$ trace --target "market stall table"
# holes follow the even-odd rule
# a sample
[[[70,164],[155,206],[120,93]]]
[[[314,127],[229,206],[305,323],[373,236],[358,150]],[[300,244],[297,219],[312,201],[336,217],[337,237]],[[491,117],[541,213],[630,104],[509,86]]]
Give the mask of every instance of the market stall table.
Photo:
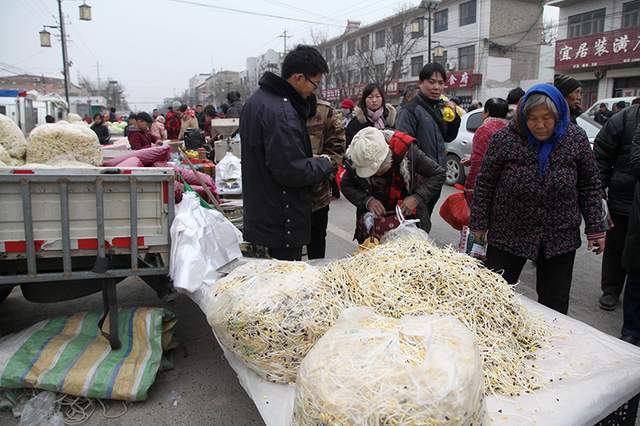
[[[532,313],[542,315],[551,327],[552,346],[539,351],[535,364],[543,372],[544,382],[543,388],[533,393],[512,397],[491,395],[487,397],[488,419],[492,425],[593,425],[604,419],[640,393],[640,349],[597,330],[581,322],[551,310],[521,295],[522,304]],[[252,371],[227,348],[220,344],[229,363],[236,373],[241,384],[258,409],[265,423],[270,426],[289,426],[294,404],[295,385],[285,385],[268,382]],[[196,292],[189,295],[205,313],[216,286],[203,284]],[[636,413],[628,412],[627,418],[632,424]]]

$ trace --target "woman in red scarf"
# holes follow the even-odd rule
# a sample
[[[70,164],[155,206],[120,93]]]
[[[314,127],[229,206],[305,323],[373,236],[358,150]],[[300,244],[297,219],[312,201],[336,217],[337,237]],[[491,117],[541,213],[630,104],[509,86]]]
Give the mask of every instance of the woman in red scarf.
[[[345,157],[345,174],[342,180],[342,192],[349,201],[357,207],[357,225],[355,237],[361,244],[369,235],[363,221],[365,214],[370,213],[379,219],[391,212],[395,213],[396,206],[400,207],[405,217],[416,217],[420,220],[419,227],[427,232],[431,229],[430,215],[426,207],[427,203],[440,191],[445,179],[445,170],[423,153],[414,143],[415,139],[401,132],[382,131],[373,127],[368,127],[359,131],[354,137]]]

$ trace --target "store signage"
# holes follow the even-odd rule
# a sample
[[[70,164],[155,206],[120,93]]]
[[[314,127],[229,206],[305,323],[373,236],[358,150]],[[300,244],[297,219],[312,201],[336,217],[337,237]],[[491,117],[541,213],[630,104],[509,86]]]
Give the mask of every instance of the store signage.
[[[555,70],[571,70],[611,65],[640,62],[640,28],[623,29],[596,34],[589,36],[556,41]]]
[[[455,71],[447,73],[447,77],[445,83],[445,89],[471,88],[481,82],[482,76],[481,74],[474,74],[470,72],[466,71]]]

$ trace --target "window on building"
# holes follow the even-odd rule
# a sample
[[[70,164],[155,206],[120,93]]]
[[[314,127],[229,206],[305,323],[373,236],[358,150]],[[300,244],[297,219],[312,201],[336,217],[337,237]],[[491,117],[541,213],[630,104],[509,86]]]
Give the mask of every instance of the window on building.
[[[448,8],[443,10],[437,11],[434,15],[434,33],[436,33],[448,30]]]
[[[411,38],[414,39],[424,36],[424,24],[425,20],[421,18],[417,18],[416,20],[412,22],[411,27]]]
[[[378,31],[375,34],[375,47],[376,49],[385,47],[385,30],[383,29]]]
[[[336,55],[336,59],[342,59],[343,55],[342,46],[343,48],[342,44],[339,44],[335,46]]]
[[[460,26],[472,24],[476,22],[476,18],[477,2],[476,0],[472,0],[459,4],[460,18]]]
[[[464,47],[458,49],[458,70],[471,70],[474,68],[475,56],[475,45]]]
[[[419,76],[421,70],[423,66],[423,57],[421,54],[420,56],[416,56],[411,58],[411,76]]]
[[[403,38],[404,40],[403,33],[403,24],[399,24],[393,27],[392,28],[392,42],[395,44],[399,44],[403,43]]]
[[[360,38],[360,50],[363,52],[369,51],[370,49],[370,37],[369,35],[365,35]]]
[[[353,40],[349,40],[347,43],[347,57],[355,55],[356,41],[354,38]]]
[[[401,75],[402,65],[402,60],[397,60],[392,63],[391,77],[393,79],[399,79]]]
[[[447,67],[447,51],[445,50],[442,57],[438,57],[434,56],[433,58],[434,62],[441,64],[445,69],[446,71]]]
[[[640,0],[634,0],[623,4],[622,24],[622,28],[629,28],[636,27],[640,26]]]
[[[605,12],[606,8],[600,9],[580,14],[569,16],[568,21],[568,37],[571,38],[589,35],[599,33],[604,31]]]

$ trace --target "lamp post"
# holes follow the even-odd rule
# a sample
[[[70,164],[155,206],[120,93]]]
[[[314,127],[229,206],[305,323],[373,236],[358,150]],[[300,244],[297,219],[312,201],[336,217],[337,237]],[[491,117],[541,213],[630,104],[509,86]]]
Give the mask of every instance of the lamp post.
[[[64,16],[62,10],[62,0],[57,0],[59,16],[59,25],[52,26],[50,25],[44,25],[43,30],[39,34],[41,47],[51,47],[51,35],[47,28],[58,29],[60,32],[61,44],[62,48],[63,68],[64,81],[65,99],[67,103],[67,111],[68,113],[70,108],[69,97],[69,62],[67,58],[67,45]],[[83,5],[79,6],[80,18],[82,20],[91,21],[91,7],[84,2]]]
[[[432,42],[431,38],[432,32],[432,14],[438,7],[442,0],[422,0],[418,8],[426,10],[428,14],[428,17],[417,17],[412,24],[412,33],[419,33],[419,21],[428,20],[428,63],[432,63]]]

